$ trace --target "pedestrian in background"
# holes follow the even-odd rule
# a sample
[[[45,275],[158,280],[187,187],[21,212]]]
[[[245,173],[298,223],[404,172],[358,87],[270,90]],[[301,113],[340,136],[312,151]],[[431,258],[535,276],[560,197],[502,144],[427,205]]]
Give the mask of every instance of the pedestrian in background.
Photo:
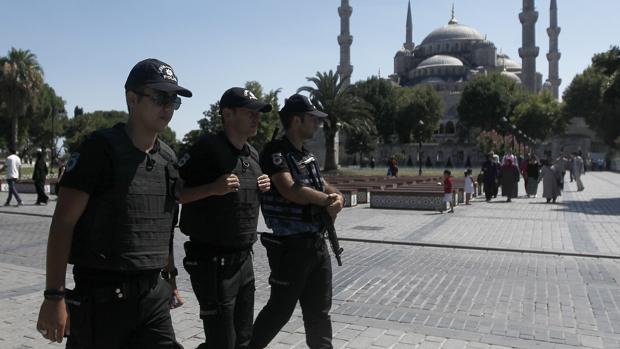
[[[527,177],[527,181],[526,192],[528,197],[537,197],[537,192],[538,186],[540,173],[541,169],[540,168],[540,163],[535,155],[531,155],[528,160],[527,169],[526,169],[524,177]]]
[[[32,177],[37,195],[36,205],[46,205],[48,201],[49,197],[45,194],[45,185],[48,172],[48,168],[45,159],[44,153],[41,149],[37,149],[36,155],[36,159]]]
[[[465,203],[466,205],[470,205],[470,201],[474,192],[474,181],[472,175],[472,169],[467,169],[464,174],[464,185],[465,199]]]
[[[543,196],[546,200],[548,204],[551,200],[555,204],[557,197],[561,195],[560,184],[560,172],[553,167],[555,166],[550,166],[549,160],[543,160],[541,174],[539,178],[539,182],[542,181],[543,183]]]
[[[21,176],[21,160],[17,153],[15,149],[12,148],[8,150],[10,154],[7,158],[5,163],[6,175],[6,179],[8,187],[8,196],[4,206],[9,206],[14,195],[17,202],[16,206],[22,206],[23,204],[20,196],[18,192],[16,187],[17,181]]]
[[[500,170],[500,180],[502,188],[502,196],[507,197],[507,202],[511,202],[512,197],[516,197],[515,192],[515,188],[518,184],[520,174],[518,169],[513,163],[512,158],[506,158],[505,161]]]
[[[577,185],[578,191],[582,191],[584,190],[584,186],[581,178],[585,173],[585,169],[584,162],[582,158],[578,153],[574,153],[573,155],[572,170],[573,176],[575,180]]]
[[[453,178],[450,170],[446,169],[443,173],[443,189],[444,193],[443,202],[443,206],[440,211],[443,213],[447,206],[449,208],[448,213],[454,213],[453,187]]]

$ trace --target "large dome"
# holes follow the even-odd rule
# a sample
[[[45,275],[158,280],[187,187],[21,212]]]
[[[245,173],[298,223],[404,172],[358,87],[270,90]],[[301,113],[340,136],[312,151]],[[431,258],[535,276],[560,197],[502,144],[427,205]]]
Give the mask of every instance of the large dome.
[[[474,41],[480,41],[485,40],[485,36],[477,30],[471,27],[461,24],[451,23],[433,31],[422,41],[421,45],[440,43],[447,41],[461,40]]]
[[[457,58],[451,56],[443,55],[435,55],[428,58],[421,62],[416,68],[419,69],[435,67],[451,67],[458,66],[463,67],[463,62]]]

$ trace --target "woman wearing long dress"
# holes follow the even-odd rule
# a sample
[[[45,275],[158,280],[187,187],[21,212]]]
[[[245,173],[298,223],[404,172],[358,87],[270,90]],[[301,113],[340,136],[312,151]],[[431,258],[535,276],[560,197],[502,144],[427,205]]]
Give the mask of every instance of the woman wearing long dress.
[[[511,202],[511,198],[515,196],[515,187],[517,187],[520,175],[517,167],[513,165],[512,159],[506,159],[504,164],[500,170],[500,180],[502,188],[502,195],[507,197],[507,202]]]
[[[528,162],[526,172],[527,180],[526,191],[528,197],[536,197],[537,193],[538,186],[540,173],[540,164],[535,156],[531,156]]]
[[[543,161],[543,165],[541,173],[539,180],[543,182],[543,197],[546,198],[547,202],[548,203],[552,201],[555,203],[558,196],[560,196],[561,192],[559,184],[560,182],[560,175],[558,171],[554,166],[550,166],[548,161]]]

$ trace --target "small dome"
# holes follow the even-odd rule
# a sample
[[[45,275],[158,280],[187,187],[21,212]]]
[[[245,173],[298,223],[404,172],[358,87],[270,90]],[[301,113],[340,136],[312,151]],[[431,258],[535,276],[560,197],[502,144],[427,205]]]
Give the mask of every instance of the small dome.
[[[446,41],[462,40],[473,41],[480,41],[485,40],[485,36],[475,29],[465,25],[455,23],[451,21],[451,23],[433,31],[422,41],[421,45],[440,43]]]
[[[501,75],[510,79],[514,81],[515,83],[519,84],[523,83],[522,82],[518,75],[514,73],[506,71],[502,71],[504,72],[501,72]]]
[[[497,56],[497,66],[503,68],[507,71],[510,72],[519,72],[522,70],[522,66],[517,62],[511,59],[506,55],[505,54],[501,54]]]
[[[463,67],[463,62],[457,58],[451,56],[443,55],[435,55],[426,59],[420,63],[417,67],[417,69],[429,68],[434,67],[451,67],[458,66]]]

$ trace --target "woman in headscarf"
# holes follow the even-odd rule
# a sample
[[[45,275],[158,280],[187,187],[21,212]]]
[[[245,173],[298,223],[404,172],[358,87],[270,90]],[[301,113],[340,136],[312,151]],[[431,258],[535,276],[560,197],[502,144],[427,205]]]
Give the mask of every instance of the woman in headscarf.
[[[528,197],[536,197],[539,180],[540,172],[540,165],[536,156],[531,154],[527,162],[527,167],[524,175],[527,179],[526,191]]]
[[[504,164],[500,170],[500,178],[502,189],[502,195],[507,197],[507,202],[511,202],[511,198],[515,196],[516,190],[515,190],[520,177],[518,168],[513,164],[512,158],[506,158]]]
[[[547,160],[542,160],[542,170],[540,176],[538,180],[543,182],[543,197],[547,199],[547,203],[553,201],[555,204],[557,197],[561,195],[560,185],[560,175],[558,171],[552,165],[551,167]]]

